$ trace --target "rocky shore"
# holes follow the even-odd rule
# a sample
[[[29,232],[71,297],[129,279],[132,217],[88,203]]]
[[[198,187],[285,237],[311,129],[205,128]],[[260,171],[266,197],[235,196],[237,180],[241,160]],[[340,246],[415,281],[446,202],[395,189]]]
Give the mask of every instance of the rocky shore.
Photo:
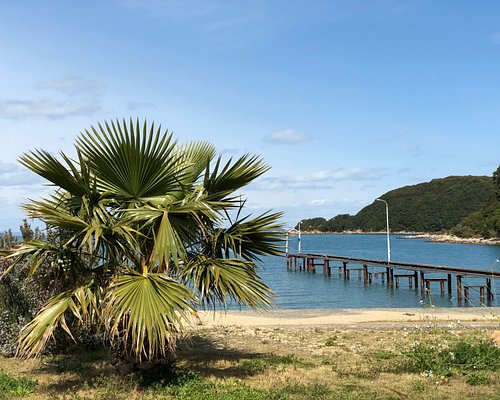
[[[400,238],[409,239],[424,239],[435,242],[461,243],[472,244],[498,245],[500,245],[500,238],[487,238],[489,239],[481,238],[464,238],[452,235],[446,234],[436,234],[420,233],[422,234],[401,235]]]
[[[500,238],[465,238],[447,234],[436,234],[416,232],[391,232],[391,235],[404,239],[425,239],[429,241],[436,242],[460,243],[469,244],[499,245],[500,245]],[[360,234],[377,234],[384,235],[387,233],[383,231],[370,232],[356,231],[334,232],[324,232],[315,230],[313,231],[304,231],[300,233],[303,235],[313,234],[332,235],[344,235],[349,234],[353,235]],[[299,232],[289,232],[290,234],[295,235]]]

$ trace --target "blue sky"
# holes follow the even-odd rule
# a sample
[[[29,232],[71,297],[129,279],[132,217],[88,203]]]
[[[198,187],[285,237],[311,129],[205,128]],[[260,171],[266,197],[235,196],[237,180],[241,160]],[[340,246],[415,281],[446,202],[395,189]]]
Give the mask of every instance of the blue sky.
[[[17,228],[23,216],[18,206],[28,198],[39,198],[49,191],[37,177],[16,163],[22,153],[35,148],[71,153],[75,137],[83,130],[100,121],[129,117],[152,120],[171,130],[180,141],[207,140],[215,144],[219,152],[231,157],[249,152],[260,154],[273,169],[244,191],[250,211],[281,210],[290,226],[302,219],[318,216],[330,218],[340,213],[355,213],[388,190],[451,175],[491,175],[500,161],[500,1],[347,0],[341,1],[209,1],[114,0],[102,1],[0,1],[0,229]]]

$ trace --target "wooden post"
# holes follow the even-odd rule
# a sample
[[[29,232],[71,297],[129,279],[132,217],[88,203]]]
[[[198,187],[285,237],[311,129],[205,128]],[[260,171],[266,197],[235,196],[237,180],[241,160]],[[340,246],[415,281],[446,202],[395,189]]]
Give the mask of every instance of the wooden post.
[[[493,299],[493,295],[491,287],[491,280],[492,279],[488,278],[486,280],[487,293],[487,297],[488,301],[492,301]]]
[[[480,289],[480,302],[483,303],[484,303],[485,295],[485,288],[486,287],[482,286],[478,289]]]
[[[462,277],[461,275],[457,275],[456,277],[457,281],[457,300],[460,304],[462,301]]]
[[[414,277],[415,284],[414,286],[416,290],[418,287],[418,271],[414,271]]]
[[[364,283],[367,283],[368,281],[368,267],[365,263],[363,266]]]
[[[425,294],[425,281],[424,276],[425,276],[424,272],[420,271],[420,277],[421,293],[424,294]]]
[[[330,276],[331,276],[331,267],[329,265],[329,260],[325,260],[327,275]]]
[[[448,293],[451,297],[452,291],[452,279],[451,274],[448,274],[447,277],[448,291]]]
[[[343,270],[344,280],[348,279],[347,274],[348,270],[347,272],[347,263],[345,260],[343,263]]]

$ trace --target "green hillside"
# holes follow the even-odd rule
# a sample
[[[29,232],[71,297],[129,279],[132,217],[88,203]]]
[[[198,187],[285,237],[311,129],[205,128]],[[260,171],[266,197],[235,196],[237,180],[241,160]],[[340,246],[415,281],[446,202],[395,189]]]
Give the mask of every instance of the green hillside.
[[[490,218],[492,214],[498,214],[498,205],[492,205],[492,200],[496,198],[494,179],[486,176],[451,176],[443,179],[435,179],[429,182],[404,187],[390,191],[380,197],[389,203],[389,214],[391,231],[435,232],[452,229],[474,213],[485,212]],[[301,221],[302,231],[315,230],[325,232],[340,232],[348,230],[377,231],[382,231],[386,229],[385,206],[382,202],[375,201],[353,216],[342,214],[328,220],[321,218],[308,219]],[[480,224],[481,217],[476,216],[467,226],[474,223]],[[477,231],[477,227],[468,229]]]
[[[500,237],[500,165],[493,174],[493,183],[495,190],[495,194],[487,204],[479,210],[469,215],[455,227],[453,228],[452,233],[459,236],[466,237],[472,237],[476,236],[488,238],[491,237]]]

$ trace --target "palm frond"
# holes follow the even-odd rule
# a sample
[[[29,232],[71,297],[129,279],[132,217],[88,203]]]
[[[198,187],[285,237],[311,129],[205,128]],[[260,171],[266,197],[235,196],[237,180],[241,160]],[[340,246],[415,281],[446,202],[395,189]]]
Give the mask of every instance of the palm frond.
[[[224,256],[225,258],[238,257],[254,262],[259,260],[260,256],[269,255],[281,255],[283,251],[283,243],[285,238],[285,234],[281,229],[284,224],[278,221],[282,217],[282,213],[273,213],[267,212],[250,219],[250,216],[243,217],[233,222],[226,228],[217,228],[212,231],[211,235],[206,237],[202,254],[218,257]]]
[[[125,349],[129,349],[133,356],[139,360],[143,357],[153,359],[159,356],[165,356],[167,350],[171,350],[175,342],[175,337],[183,325],[195,311],[191,305],[192,293],[187,287],[163,275],[151,273],[139,274],[132,270],[125,274],[117,277],[112,284],[107,299],[108,306],[105,311],[106,327],[109,337],[116,342],[122,342]]]
[[[106,123],[90,130],[87,130],[77,138],[77,145],[84,155],[95,174],[99,185],[103,191],[109,191],[126,199],[138,199],[163,195],[169,192],[178,190],[179,181],[184,173],[174,152],[176,143],[172,141],[172,136],[166,131],[162,131],[161,126],[156,129],[153,122],[149,128],[145,120],[142,129],[138,121],[129,123],[116,121],[110,124]]]
[[[215,147],[211,144],[207,142],[200,142],[192,142],[181,146],[176,149],[175,154],[178,160],[178,164],[181,166],[183,174],[183,178],[180,182],[182,186],[189,188],[196,184],[202,176],[202,174],[207,168],[210,163],[215,156]]]
[[[198,256],[190,261],[182,270],[181,274],[181,278],[185,282],[194,287],[203,305],[214,306],[220,305],[224,308],[230,300],[240,304],[249,306],[253,308],[266,308],[271,306],[274,294],[270,288],[264,284],[256,272],[254,264],[250,262],[240,259],[230,259],[210,258],[203,256]]]
[[[246,218],[237,222],[229,228],[227,234],[234,238],[231,243],[237,243],[238,247],[231,249],[234,253],[247,260],[256,261],[260,259],[260,256],[271,255],[281,255],[283,252],[283,245],[285,238],[285,233],[281,230],[285,224],[278,221],[283,217],[283,213],[275,213],[267,212],[251,219]]]
[[[69,169],[48,152],[43,150],[37,150],[27,153],[26,153],[19,158],[20,163],[34,172],[46,179],[52,184],[76,195],[83,195],[85,192],[85,188],[78,179],[78,170],[72,161],[62,153],[62,155],[68,165]]]
[[[241,157],[234,162],[230,159],[223,167],[221,164],[222,162],[220,156],[212,169],[208,168],[206,172],[203,185],[208,195],[208,199],[214,201],[220,201],[232,194],[237,190],[247,185],[252,181],[267,171],[271,168],[263,162],[261,158],[247,154]]]
[[[134,225],[140,226],[140,230],[153,239],[155,245],[149,248],[150,257],[146,264],[150,266],[157,266],[159,272],[167,271],[171,260],[177,268],[180,261],[187,262],[187,249],[199,243],[199,235],[206,230],[204,222],[208,220],[217,221],[219,216],[210,203],[203,200],[203,196],[191,195],[180,201],[151,202],[144,206],[124,211],[125,217]]]
[[[22,265],[22,269],[29,268],[28,276],[30,277],[34,275],[42,264],[46,261],[52,258],[56,258],[60,251],[59,247],[47,242],[37,240],[24,242],[6,254],[6,260],[12,260],[9,267],[5,270],[4,275],[8,274],[14,268],[18,265]]]
[[[37,357],[45,347],[47,342],[53,335],[55,329],[60,326],[72,339],[74,339],[66,320],[66,314],[69,312],[81,323],[92,321],[99,315],[100,298],[101,294],[99,289],[93,286],[92,281],[73,290],[64,292],[50,299],[42,309],[38,313],[33,320],[22,329],[19,340],[18,345],[17,355],[23,357]]]

